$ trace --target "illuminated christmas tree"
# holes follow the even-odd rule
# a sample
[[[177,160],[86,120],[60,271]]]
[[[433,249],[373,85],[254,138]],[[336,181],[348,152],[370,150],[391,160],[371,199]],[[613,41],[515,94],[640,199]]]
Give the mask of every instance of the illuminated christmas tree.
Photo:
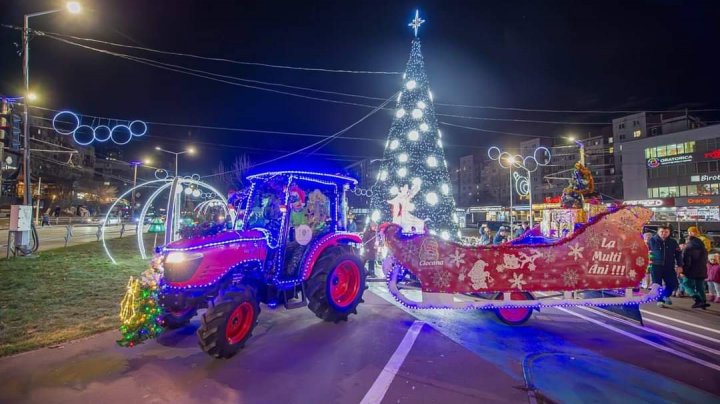
[[[415,19],[409,24],[415,32],[408,63],[403,78],[402,89],[398,96],[394,116],[371,201],[371,219],[377,223],[390,222],[400,224],[405,232],[423,232],[426,225],[432,234],[437,234],[445,238],[454,238],[458,232],[458,219],[455,212],[455,202],[451,192],[449,175],[442,145],[442,137],[434,111],[433,98],[425,71],[421,50],[421,44],[417,34],[418,27],[424,22],[416,12]]]

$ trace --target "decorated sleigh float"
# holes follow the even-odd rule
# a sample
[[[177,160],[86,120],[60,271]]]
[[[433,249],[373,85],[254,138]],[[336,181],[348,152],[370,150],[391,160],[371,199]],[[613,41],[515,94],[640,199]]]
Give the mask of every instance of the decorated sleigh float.
[[[538,226],[517,239],[497,246],[470,247],[427,234],[417,235],[403,234],[401,226],[391,225],[385,229],[385,239],[389,253],[382,266],[388,277],[389,290],[399,302],[411,308],[428,309],[479,309],[494,310],[500,319],[509,324],[521,324],[528,320],[534,309],[545,307],[583,305],[605,306],[612,305],[636,305],[658,299],[660,285],[653,285],[648,292],[640,292],[639,285],[646,273],[648,250],[641,237],[642,228],[652,216],[652,212],[642,207],[622,206],[597,215],[565,238],[553,239],[544,237]],[[410,287],[398,281],[405,270],[419,280],[420,287]]]

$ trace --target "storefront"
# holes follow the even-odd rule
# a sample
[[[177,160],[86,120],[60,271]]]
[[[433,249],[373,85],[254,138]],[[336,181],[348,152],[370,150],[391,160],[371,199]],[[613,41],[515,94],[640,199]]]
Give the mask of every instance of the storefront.
[[[695,197],[687,197],[654,199],[625,201],[626,204],[644,206],[655,212],[651,222],[657,224],[663,223],[670,224],[677,228],[684,229],[693,225],[699,225],[706,231],[716,231],[720,230],[720,196],[699,196]]]
[[[510,222],[510,211],[509,207],[497,206],[477,206],[468,208],[465,212],[466,222],[466,227],[477,227],[483,223],[493,224],[494,223],[502,223],[506,224]],[[521,205],[512,207],[512,221],[515,223],[529,222],[529,205]],[[496,227],[491,225],[492,228]]]

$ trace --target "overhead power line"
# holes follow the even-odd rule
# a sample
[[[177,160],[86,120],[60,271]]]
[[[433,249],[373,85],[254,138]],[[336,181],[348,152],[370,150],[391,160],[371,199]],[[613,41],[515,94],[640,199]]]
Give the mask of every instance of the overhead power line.
[[[403,74],[400,72],[338,69],[323,68],[296,66],[282,65],[254,62],[241,61],[223,58],[209,57],[186,53],[159,50],[145,47],[117,43],[95,39],[74,36],[51,32],[41,32],[45,35],[51,34],[55,36],[90,42],[106,44],[112,46],[133,49],[160,54],[190,58],[211,61],[222,62],[241,65],[264,67],[278,69],[322,72],[329,73],[369,74],[390,75],[398,75]]]
[[[38,34],[104,44],[117,47],[139,50],[152,53],[211,61],[284,69],[314,71],[336,73],[350,73],[398,75],[402,72],[384,71],[350,70],[290,66],[232,60],[230,59],[209,57],[186,53],[167,51],[132,45],[122,44],[90,38],[74,36],[53,32],[34,31]],[[434,103],[438,106],[520,112],[579,114],[628,114],[644,112],[653,113],[713,112],[720,112],[720,108],[682,109],[639,110],[619,109],[588,109],[584,110],[574,109],[558,109],[513,107],[444,103]],[[382,98],[355,94],[326,91],[328,93],[340,94],[345,96],[362,98],[374,100],[382,100]],[[267,85],[282,86],[290,88],[304,89],[310,91],[324,92],[322,90],[312,89],[275,83],[263,82]],[[2,25],[11,28],[21,28],[8,25]]]
[[[239,78],[234,76],[224,75],[148,59],[92,47],[51,35],[45,35],[46,37],[74,46],[136,62],[142,64],[161,69],[232,85],[312,100],[370,108],[375,108],[374,105],[318,97],[284,91],[236,82],[230,80],[239,80],[293,88],[305,91],[313,91],[344,96],[353,96],[372,99],[376,98],[330,91],[313,89],[308,87],[290,86],[282,84],[264,82]],[[505,122],[574,125],[609,125],[610,121],[596,122],[556,121],[500,118],[467,116],[463,115],[438,113],[435,115],[452,118]],[[384,108],[390,110],[392,108]]]

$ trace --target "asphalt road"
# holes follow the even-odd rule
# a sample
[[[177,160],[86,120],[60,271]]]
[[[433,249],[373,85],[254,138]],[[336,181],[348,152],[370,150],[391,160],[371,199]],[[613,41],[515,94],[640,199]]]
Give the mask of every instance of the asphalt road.
[[[196,318],[188,326],[134,348],[118,348],[113,341],[120,336],[114,331],[55,347],[0,359],[0,402],[115,402],[186,403],[199,402],[298,403],[363,403],[608,402],[718,402],[720,398],[720,310],[692,311],[688,299],[678,299],[671,310],[644,305],[645,328],[601,312],[579,308],[542,310],[523,326],[510,327],[498,322],[492,313],[472,311],[407,311],[396,304],[381,283],[374,283],[365,296],[365,301],[347,323],[331,324],[320,321],[306,308],[289,310],[263,307],[259,324],[245,349],[229,360],[215,360],[198,349],[194,333],[200,321]]]

